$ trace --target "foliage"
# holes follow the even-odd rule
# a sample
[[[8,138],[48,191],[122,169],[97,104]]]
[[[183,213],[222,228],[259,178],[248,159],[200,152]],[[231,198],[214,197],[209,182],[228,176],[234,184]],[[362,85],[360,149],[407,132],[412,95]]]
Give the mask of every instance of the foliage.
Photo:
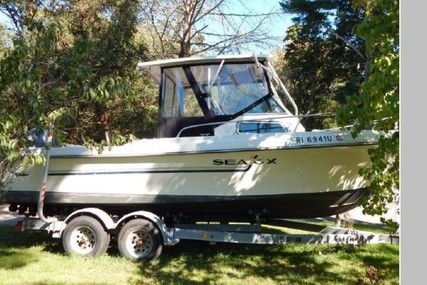
[[[33,143],[28,139],[31,129],[49,129],[54,125],[55,143],[72,143],[101,148],[107,145],[121,144],[135,137],[154,134],[155,129],[152,119],[156,113],[153,84],[136,72],[137,61],[145,60],[145,47],[136,37],[138,2],[133,0],[113,1],[95,1],[0,1],[0,10],[9,16],[12,21],[15,32],[11,39],[11,45],[1,44],[0,59],[0,113],[1,183],[5,184],[17,165],[23,162],[26,156],[32,162],[43,162],[31,159],[32,155],[28,150]],[[56,114],[61,113],[54,122],[49,119],[49,114]]]
[[[16,37],[13,42],[13,48],[3,50],[3,54],[0,62],[1,75],[0,80],[0,123],[0,186],[7,183],[12,177],[14,170],[18,167],[17,162],[21,162],[27,165],[43,162],[43,158],[39,155],[29,151],[29,147],[32,143],[29,139],[31,130],[35,127],[47,128],[52,123],[49,120],[47,105],[44,98],[57,98],[58,94],[50,92],[47,84],[42,79],[42,70],[48,67],[50,62],[47,59],[52,56],[52,41],[55,37],[55,33],[54,28],[50,27],[46,30],[43,30],[42,35],[36,39],[31,43],[20,37]],[[56,105],[50,110],[55,110]]]
[[[290,90],[301,107],[303,113],[337,112],[336,120],[320,122],[324,126],[353,124],[354,136],[368,126],[388,134],[381,137],[377,148],[370,150],[372,165],[360,170],[361,174],[371,181],[371,195],[369,199],[362,202],[365,212],[369,214],[382,214],[387,212],[387,206],[398,198],[399,178],[399,131],[388,132],[398,125],[399,115],[399,1],[374,0],[346,1],[324,0],[311,1],[305,0],[288,0],[281,3],[285,12],[294,13],[293,25],[289,27],[285,45],[284,74],[288,79]],[[306,123],[309,127],[317,127],[320,123],[311,121]]]
[[[362,174],[371,180],[371,188],[372,194],[369,200],[364,201],[365,212],[371,214],[381,214],[387,212],[387,205],[391,203],[398,203],[399,197],[399,98],[399,1],[395,0],[389,1],[381,0],[358,1],[358,5],[366,5],[366,15],[363,21],[357,28],[358,35],[365,38],[367,57],[369,61],[369,77],[362,85],[358,96],[348,97],[348,102],[343,108],[340,114],[341,121],[356,121],[354,133],[355,136],[366,126],[372,126],[374,130],[384,131],[385,135],[381,137],[377,148],[370,151],[372,166],[361,169]]]
[[[356,38],[353,30],[355,25],[362,20],[364,13],[363,9],[354,8],[349,0],[343,1],[336,1],[330,0],[326,1],[291,0],[280,2],[284,12],[296,15],[292,18],[293,24],[288,28],[285,40],[284,66],[283,75],[287,78],[289,91],[295,99],[302,114],[329,113],[334,113],[344,101],[347,95],[356,93],[359,86],[364,79],[363,68],[366,60],[363,54],[364,47],[363,40]],[[319,121],[309,118],[304,125],[308,128],[335,127],[336,123],[334,119]]]

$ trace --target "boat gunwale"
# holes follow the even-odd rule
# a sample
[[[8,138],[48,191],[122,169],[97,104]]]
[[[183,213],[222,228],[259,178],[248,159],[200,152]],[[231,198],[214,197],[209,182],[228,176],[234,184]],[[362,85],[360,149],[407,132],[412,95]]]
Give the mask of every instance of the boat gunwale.
[[[180,151],[173,152],[151,153],[136,153],[122,154],[118,153],[114,154],[105,153],[97,154],[85,154],[79,155],[75,154],[65,155],[51,154],[50,157],[53,158],[63,159],[84,158],[108,158],[121,157],[119,158],[128,157],[135,157],[142,156],[146,157],[168,155],[189,155],[202,154],[219,153],[242,152],[264,151],[269,150],[275,151],[276,150],[292,150],[309,149],[330,148],[353,147],[375,146],[379,143],[375,142],[356,142],[354,143],[339,143],[320,145],[307,145],[291,146],[263,147],[256,147],[235,149],[223,150],[210,150],[202,151],[198,150]]]

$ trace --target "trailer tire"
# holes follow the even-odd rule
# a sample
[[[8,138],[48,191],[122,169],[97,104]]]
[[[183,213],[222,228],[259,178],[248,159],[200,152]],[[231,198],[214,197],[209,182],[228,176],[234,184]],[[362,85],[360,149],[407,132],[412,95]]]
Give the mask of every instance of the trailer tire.
[[[118,237],[118,248],[121,254],[127,258],[135,261],[142,260],[148,261],[159,257],[162,251],[163,244],[161,234],[158,228],[151,221],[144,219],[133,219],[125,224],[120,231]]]
[[[88,216],[79,216],[68,223],[63,232],[62,239],[63,247],[66,253],[71,254],[75,254],[83,256],[98,256],[103,254],[107,251],[110,241],[110,235],[104,228],[99,221],[92,217]]]

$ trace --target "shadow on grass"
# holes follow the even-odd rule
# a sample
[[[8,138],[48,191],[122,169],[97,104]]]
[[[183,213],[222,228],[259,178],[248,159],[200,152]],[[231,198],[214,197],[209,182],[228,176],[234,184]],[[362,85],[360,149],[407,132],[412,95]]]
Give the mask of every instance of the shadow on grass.
[[[53,240],[46,232],[42,231],[33,232],[29,231],[20,232],[15,230],[14,226],[6,225],[0,227],[0,268],[11,269],[19,268],[33,262],[37,262],[38,258],[29,251],[23,250],[36,246],[42,246],[43,250],[54,253],[58,253],[61,252],[61,248],[59,244]]]
[[[34,256],[28,253],[24,253],[11,250],[7,250],[0,248],[0,268],[5,269],[15,269],[23,267],[30,263],[35,262],[37,262],[38,259]]]
[[[129,284],[250,284],[258,283],[281,284],[370,284],[365,273],[366,269],[372,266],[378,269],[379,274],[385,275],[386,282],[377,284],[399,284],[399,246],[386,244],[357,246],[345,245],[311,245],[302,244],[294,245],[248,245],[221,243],[214,245],[200,241],[183,241],[172,247],[165,247],[159,259],[149,263],[145,262],[136,263],[136,270],[129,279]],[[41,231],[16,232],[13,226],[0,226],[0,268],[11,269],[19,269],[31,263],[38,262],[37,250],[33,254],[32,247],[39,246],[45,251],[61,255],[65,254],[59,240],[53,239],[45,232]],[[111,246],[108,251],[108,255],[119,257],[119,253],[116,246]],[[129,261],[123,259],[123,266],[129,266]]]
[[[289,246],[271,245],[242,245],[218,243],[214,247],[205,242],[183,241],[171,248],[166,248],[159,260],[148,263],[143,263],[139,265],[140,276],[129,282],[133,284],[236,284],[252,283],[266,280],[270,283],[279,284],[354,284],[363,277],[365,265],[361,264],[363,270],[355,271],[350,274],[344,274],[335,268],[340,266],[339,259],[356,255],[355,262],[359,258],[363,259],[363,254],[369,254],[369,250],[350,246],[318,245],[293,245]],[[374,258],[366,263],[366,266],[379,266],[387,264]],[[391,274],[397,275],[398,263],[393,265]],[[361,256],[357,256],[361,250]]]

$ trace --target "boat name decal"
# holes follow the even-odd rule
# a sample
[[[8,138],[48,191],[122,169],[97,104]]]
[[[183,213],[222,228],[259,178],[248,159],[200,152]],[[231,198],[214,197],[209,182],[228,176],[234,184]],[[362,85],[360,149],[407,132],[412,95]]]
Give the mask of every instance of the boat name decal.
[[[258,158],[258,156],[255,156],[252,160],[240,159],[214,159],[213,162],[214,165],[251,165],[255,164],[259,165],[264,164],[276,164],[277,158],[268,158],[264,159],[262,158]]]
[[[329,135],[314,135],[310,136],[297,136],[295,139],[295,143],[299,144],[302,143],[315,143],[328,142],[332,142],[333,140],[333,136]],[[340,135],[340,139],[338,139],[338,135],[336,139],[338,140],[342,140],[342,138]]]

